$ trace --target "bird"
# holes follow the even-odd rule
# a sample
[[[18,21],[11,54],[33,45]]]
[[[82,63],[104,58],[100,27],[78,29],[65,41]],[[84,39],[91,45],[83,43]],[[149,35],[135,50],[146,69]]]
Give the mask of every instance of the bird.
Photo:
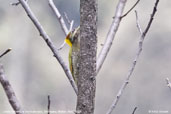
[[[68,59],[69,61],[69,67],[73,78],[77,86],[78,81],[78,77],[79,65],[79,60],[80,44],[80,26],[78,26],[78,27],[74,29],[70,32],[68,34],[65,39],[66,45],[67,43],[70,47]]]

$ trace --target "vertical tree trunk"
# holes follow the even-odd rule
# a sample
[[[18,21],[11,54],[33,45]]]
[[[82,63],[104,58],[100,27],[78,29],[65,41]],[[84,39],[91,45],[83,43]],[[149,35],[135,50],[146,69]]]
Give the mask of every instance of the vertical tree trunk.
[[[95,81],[96,71],[96,60],[97,40],[97,35],[96,37],[97,31],[97,0],[80,0],[80,44],[80,56],[79,67],[78,86],[78,94],[76,112],[78,114],[92,114],[94,113],[95,99],[96,79]]]

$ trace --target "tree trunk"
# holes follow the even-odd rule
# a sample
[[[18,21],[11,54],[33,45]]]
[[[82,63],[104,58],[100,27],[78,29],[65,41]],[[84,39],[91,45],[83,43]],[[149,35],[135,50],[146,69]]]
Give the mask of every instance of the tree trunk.
[[[79,61],[78,84],[78,94],[77,101],[76,114],[92,114],[94,113],[95,99],[96,79],[95,81],[96,73],[96,60],[97,40],[97,35],[96,37],[97,31],[97,0],[80,0],[80,54]]]

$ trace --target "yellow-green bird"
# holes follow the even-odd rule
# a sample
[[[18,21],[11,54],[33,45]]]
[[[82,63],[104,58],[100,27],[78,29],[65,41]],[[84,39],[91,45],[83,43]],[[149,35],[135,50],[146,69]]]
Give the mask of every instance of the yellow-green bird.
[[[79,59],[80,43],[80,27],[77,27],[77,28],[68,33],[67,37],[65,38],[65,42],[70,46],[69,57],[69,64],[70,70],[72,74],[74,80],[77,85],[78,75],[78,71],[79,67],[78,63]]]

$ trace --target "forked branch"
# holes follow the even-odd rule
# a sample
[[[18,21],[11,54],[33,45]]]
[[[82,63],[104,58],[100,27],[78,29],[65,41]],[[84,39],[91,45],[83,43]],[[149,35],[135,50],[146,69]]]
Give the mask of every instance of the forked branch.
[[[127,1],[128,0],[120,0],[117,6],[114,18],[109,30],[104,44],[103,47],[100,52],[98,56],[97,63],[97,73],[99,72],[105,60],[110,49],[112,45],[112,43],[115,37],[117,31],[119,27],[119,25],[123,17],[127,16],[139,2],[141,0],[137,0],[137,2],[123,15],[122,15],[125,5]]]
[[[141,32],[140,26],[137,14],[135,11],[136,15],[136,21],[138,29],[140,32],[140,37],[139,46],[136,54],[130,69],[128,72],[128,75],[127,73],[126,78],[118,93],[117,94],[117,95],[109,109],[106,114],[111,114],[114,109],[116,106],[120,98],[129,82],[131,76],[134,70],[138,59],[142,51],[143,43],[146,35],[152,23],[152,21],[154,18],[155,13],[156,15],[157,7],[159,0],[156,0],[155,7],[154,5],[153,11],[151,15],[150,19],[145,30],[143,31],[145,32]]]
[[[125,13],[122,17],[122,18],[128,15],[135,7],[140,1],[141,0],[137,0],[137,2]]]
[[[72,19],[70,22],[70,20],[67,15],[68,14],[64,13],[66,19],[68,24],[69,24],[69,29],[68,29],[64,20],[58,9],[55,5],[53,1],[54,0],[48,0],[49,2],[49,6],[50,6],[52,10],[55,14],[57,18],[58,19],[62,29],[66,37],[67,35],[70,31],[72,31],[74,22]],[[64,47],[65,43],[65,42],[64,40],[63,45],[62,43],[58,49],[59,50],[60,50]]]
[[[53,43],[50,38],[47,34],[42,26],[34,14],[25,0],[19,0],[20,3],[24,9],[28,16],[34,24],[37,29],[44,40],[53,53],[55,58],[56,58],[62,67],[64,71],[72,86],[76,94],[77,94],[78,90],[77,91],[77,87],[72,77],[72,75],[70,71],[68,66],[66,64],[63,59],[60,55],[57,49]]]
[[[119,27],[119,25],[121,21],[122,14],[127,1],[128,0],[119,0],[119,2],[117,6],[114,18],[109,30],[104,44],[102,49],[101,50],[97,59],[97,75],[100,70],[109,51],[112,45],[112,43],[115,37],[117,31]]]
[[[60,24],[63,31],[64,31],[64,32],[66,36],[69,32],[69,31],[64,20],[59,11],[55,5],[53,1],[54,0],[47,0],[49,1],[49,5],[54,13],[55,13],[55,15],[59,21]]]

